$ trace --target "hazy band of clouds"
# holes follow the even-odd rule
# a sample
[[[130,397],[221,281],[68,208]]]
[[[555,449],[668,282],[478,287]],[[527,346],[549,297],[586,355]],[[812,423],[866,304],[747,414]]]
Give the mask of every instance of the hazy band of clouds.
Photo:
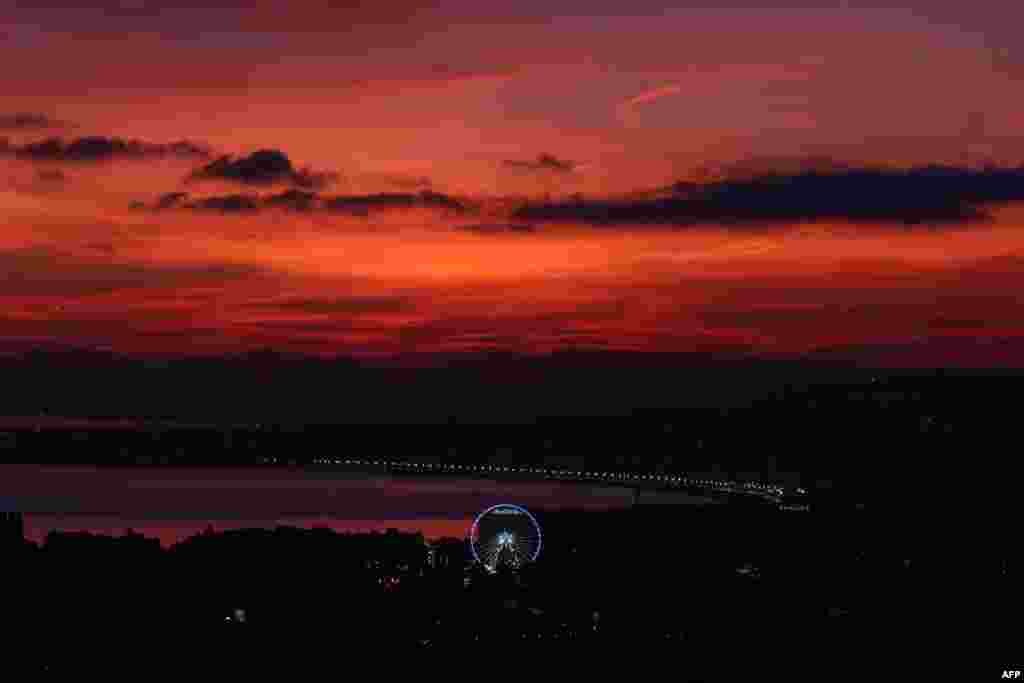
[[[113,137],[92,136],[66,141],[60,138],[52,137],[45,140],[17,145],[0,138],[0,155],[31,161],[80,163],[119,160],[143,160],[173,157],[190,160],[210,158],[211,153],[208,147],[186,140],[170,143],[157,143]]]
[[[75,128],[75,124],[53,118],[46,114],[29,112],[13,112],[15,113],[0,114],[0,130],[29,131]]]
[[[502,165],[507,168],[530,171],[549,171],[559,173],[568,173],[578,169],[578,165],[576,162],[560,159],[548,153],[542,153],[534,160],[503,160]]]

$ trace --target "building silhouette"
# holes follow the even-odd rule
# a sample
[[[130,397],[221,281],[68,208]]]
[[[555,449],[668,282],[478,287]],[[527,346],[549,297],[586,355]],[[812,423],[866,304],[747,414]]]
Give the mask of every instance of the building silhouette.
[[[24,522],[22,514],[17,512],[4,511],[0,513],[0,547],[15,547],[24,544]]]

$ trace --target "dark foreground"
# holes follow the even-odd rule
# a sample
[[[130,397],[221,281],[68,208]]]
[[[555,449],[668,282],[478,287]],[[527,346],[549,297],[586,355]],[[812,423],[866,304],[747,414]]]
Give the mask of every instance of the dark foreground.
[[[39,547],[26,544],[5,546],[5,666],[15,680],[105,678],[235,680],[242,676],[299,680],[361,676],[474,679],[507,675],[692,680],[792,680],[860,676],[860,680],[902,680],[905,674],[934,680],[987,680],[989,669],[1009,662],[1019,644],[1010,617],[1021,596],[1020,552],[1011,545],[990,547],[981,536],[952,536],[948,527],[860,510],[791,514],[764,507],[687,509],[676,507],[603,513],[549,513],[542,521],[549,540],[542,560],[522,571],[488,575],[471,566],[459,538],[428,544],[420,536],[400,533],[345,535],[326,530],[281,529],[201,534],[167,550],[137,535],[116,538],[54,533]],[[968,674],[949,678],[962,665]]]

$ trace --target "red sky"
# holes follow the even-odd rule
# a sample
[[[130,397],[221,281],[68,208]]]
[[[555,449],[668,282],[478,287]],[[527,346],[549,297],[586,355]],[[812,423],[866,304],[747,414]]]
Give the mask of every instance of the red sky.
[[[331,2],[16,1],[0,11],[0,63],[19,65],[0,74],[0,113],[36,112],[76,125],[72,130],[0,130],[18,145],[48,135],[105,135],[162,143],[187,138],[233,155],[280,148],[299,166],[340,172],[339,192],[395,191],[403,180],[427,177],[437,191],[468,196],[579,191],[592,196],[653,188],[690,176],[699,165],[752,157],[829,154],[869,164],[1024,160],[1020,124],[1024,104],[1011,27],[1021,18],[1011,3],[920,2],[905,10],[882,9],[864,1],[791,3],[785,11],[755,0],[720,3],[718,9],[630,2],[632,17],[612,3],[384,3],[385,9],[339,9]],[[195,162],[162,160],[63,165],[64,182],[38,179],[39,164],[0,158],[0,341],[10,349],[55,342],[134,352],[207,353],[269,346],[321,354],[483,349],[543,351],[571,344],[658,351],[727,348],[785,354],[827,348],[895,364],[1022,364],[1023,211],[1013,206],[997,210],[995,223],[929,231],[821,223],[762,231],[699,227],[680,231],[622,226],[601,230],[568,224],[546,225],[534,234],[480,235],[458,231],[454,221],[429,212],[362,219],[262,213],[256,216],[129,211],[128,204],[179,189]],[[543,153],[580,164],[575,173],[517,171],[502,162],[535,159]]]

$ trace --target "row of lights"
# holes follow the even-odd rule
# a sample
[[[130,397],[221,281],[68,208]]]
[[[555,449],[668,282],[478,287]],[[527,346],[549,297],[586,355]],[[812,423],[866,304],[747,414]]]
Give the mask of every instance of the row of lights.
[[[781,486],[749,482],[740,485],[731,481],[701,479],[693,480],[687,477],[664,475],[580,471],[576,470],[564,471],[534,467],[532,468],[485,465],[470,465],[387,461],[319,458],[314,460],[314,464],[369,466],[426,470],[435,470],[524,474],[541,474],[551,477],[573,477],[608,480],[635,481],[655,481],[686,485],[696,485],[728,491],[735,491],[740,489],[778,496],[782,496],[784,492]],[[281,461],[276,458],[265,458],[265,462],[276,464]]]
[[[664,634],[665,639],[685,639],[684,633],[679,632],[668,632]],[[553,639],[559,639],[561,634],[557,631],[549,633],[549,637]],[[576,637],[577,633],[574,631],[564,632],[567,638],[571,639]],[[544,634],[536,631],[535,635],[537,639],[544,639]],[[531,635],[525,632],[521,634],[521,639],[528,639]],[[423,645],[429,645],[431,641],[428,639],[419,641]],[[473,638],[475,642],[480,640],[480,634],[474,634]],[[590,629],[596,633],[599,629],[595,626]]]

